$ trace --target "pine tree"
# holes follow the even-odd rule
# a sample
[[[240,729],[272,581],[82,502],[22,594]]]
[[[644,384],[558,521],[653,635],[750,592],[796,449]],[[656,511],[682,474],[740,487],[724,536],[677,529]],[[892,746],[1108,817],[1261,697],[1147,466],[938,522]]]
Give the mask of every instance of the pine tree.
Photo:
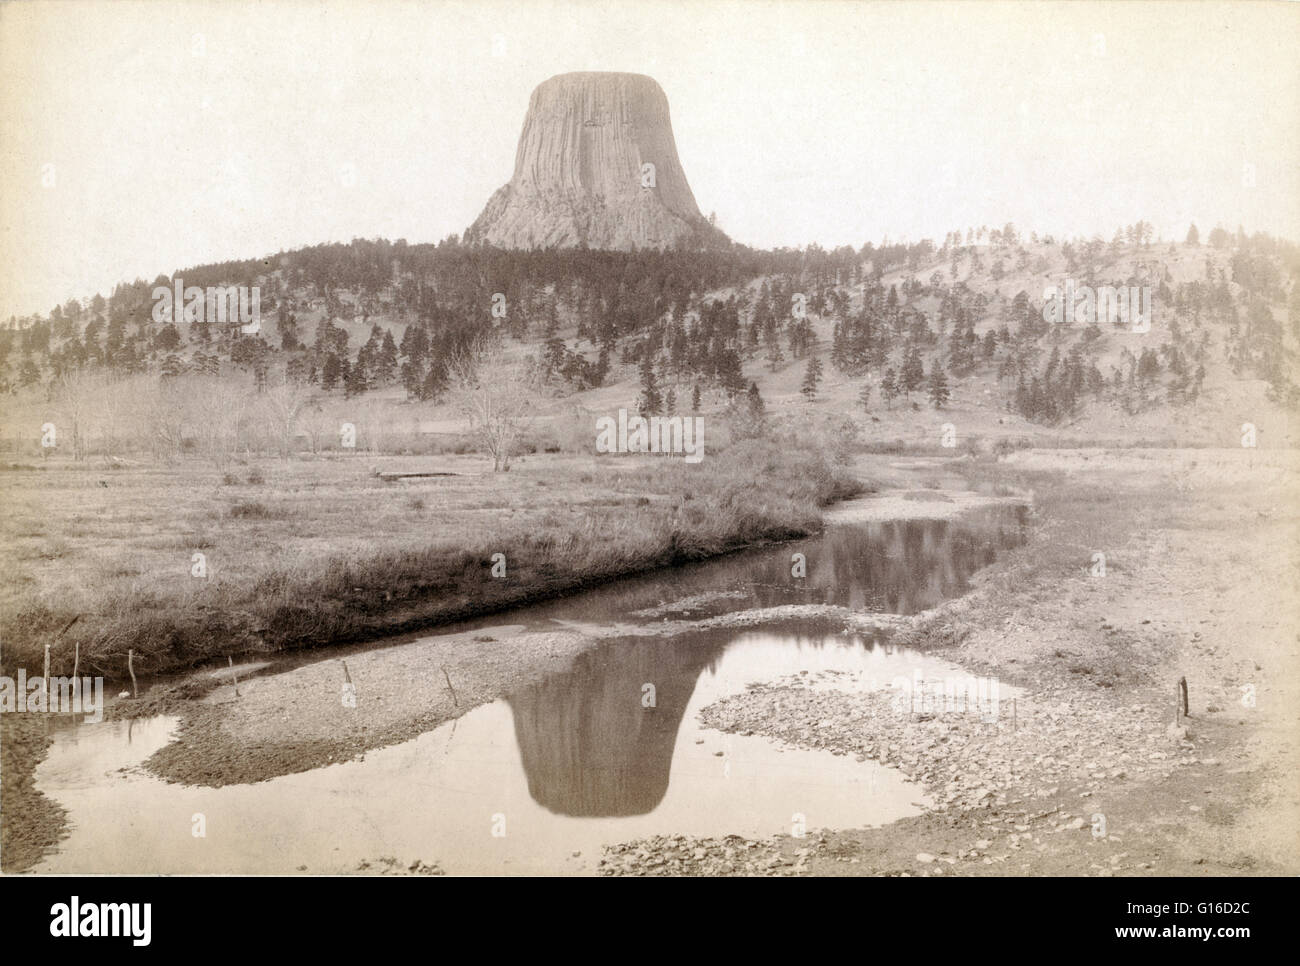
[[[715,361],[717,377],[729,398],[745,390],[742,364],[739,356],[734,349],[725,348],[717,354]]]
[[[543,359],[543,369],[547,378],[563,370],[566,358],[567,348],[563,340],[554,337],[546,341]]]
[[[321,388],[327,392],[333,390],[342,377],[342,365],[337,355],[330,351],[325,357],[321,380]]]
[[[862,409],[866,412],[870,412],[871,382],[864,382],[858,398]]]
[[[369,388],[365,367],[359,359],[347,372],[344,378],[344,384],[345,396],[350,398],[362,394]]]
[[[910,392],[918,390],[923,383],[925,375],[923,363],[919,348],[914,345],[906,352],[901,374],[901,388],[903,393],[910,396]]]
[[[382,340],[374,361],[374,373],[377,384],[386,385],[392,381],[397,373],[397,347],[390,330],[385,329]]]
[[[941,409],[946,404],[950,397],[950,392],[945,373],[939,361],[935,360],[931,369],[928,385],[928,395],[935,409]]]
[[[784,360],[784,355],[781,348],[778,336],[774,335],[768,340],[768,351],[766,357],[770,371],[775,372],[780,365]]]
[[[762,399],[758,388],[756,382],[751,382],[747,395],[750,414],[755,418],[762,418],[765,412],[765,405]]]
[[[654,415],[659,413],[662,405],[662,399],[655,380],[653,361],[653,355],[647,348],[643,353],[641,371],[641,383],[642,391],[639,403],[639,410],[642,415]]]
[[[669,387],[666,393],[664,402],[665,414],[671,417],[676,409],[676,397],[674,387]]]
[[[831,355],[831,363],[833,367],[842,372],[847,372],[849,365],[847,357],[848,353],[846,342],[845,326],[837,320],[834,325],[833,332]]]
[[[426,401],[439,399],[445,390],[447,383],[447,371],[445,367],[435,362],[430,367],[420,385],[419,392],[419,398]]]
[[[559,322],[557,301],[553,291],[547,297],[543,311],[544,315],[544,336],[548,339],[554,337],[559,327]]]
[[[981,346],[982,355],[985,360],[990,360],[995,356],[998,344],[998,339],[995,331],[991,328],[986,334],[982,341]]]
[[[692,413],[699,413],[701,405],[701,392],[699,384],[697,382],[693,388],[691,404],[691,409]]]
[[[809,361],[804,375],[800,391],[810,403],[815,399],[819,383],[822,376],[822,365],[817,355],[813,354],[809,356]]]
[[[892,402],[899,393],[899,388],[897,382],[897,377],[893,368],[888,368],[881,380],[881,392],[887,407],[892,409]]]

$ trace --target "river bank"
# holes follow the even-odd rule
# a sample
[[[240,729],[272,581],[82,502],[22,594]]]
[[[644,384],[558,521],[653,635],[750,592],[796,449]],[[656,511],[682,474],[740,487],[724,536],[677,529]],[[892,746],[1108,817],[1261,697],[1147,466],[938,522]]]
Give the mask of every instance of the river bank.
[[[738,442],[695,467],[670,459],[532,456],[508,473],[483,472],[482,460],[448,457],[405,461],[402,468],[437,469],[448,476],[402,483],[384,482],[372,468],[355,459],[286,462],[221,474],[196,464],[105,473],[72,464],[0,474],[0,544],[8,549],[0,592],[1,672],[41,667],[46,644],[56,674],[89,673],[125,680],[129,652],[137,675],[164,675],[215,659],[330,646],[419,630],[574,592],[615,578],[717,556],[743,547],[817,532],[822,507],[870,488],[810,438]]]
[[[1033,490],[1039,523],[1037,537],[989,568],[971,593],[919,618],[898,640],[1024,690],[1012,709],[1003,704],[995,720],[946,711],[898,715],[876,694],[854,693],[840,677],[830,691],[805,680],[772,680],[704,709],[701,719],[726,733],[760,733],[789,747],[821,748],[894,763],[936,799],[927,813],[874,829],[821,829],[757,842],[689,839],[627,843],[605,850],[602,874],[1027,875],[1293,875],[1300,869],[1299,804],[1292,779],[1297,765],[1297,542],[1296,465],[1290,454],[1188,451],[1021,454],[1024,462],[952,465],[974,478]],[[1191,715],[1174,725],[1176,682],[1188,682]]]
[[[1294,678],[1295,513],[1277,500],[1295,471],[1286,464],[1250,467],[1198,451],[1108,460],[1101,453],[1053,454],[1053,465],[936,460],[925,465],[926,484],[871,459],[855,469],[894,484],[890,494],[933,493],[936,499],[898,499],[922,519],[951,502],[997,504],[1016,492],[1033,496],[1030,541],[976,574],[970,592],[941,604],[896,602],[905,613],[881,614],[828,603],[760,605],[725,587],[670,597],[653,581],[637,593],[658,606],[627,606],[616,596],[587,618],[523,621],[521,611],[437,637],[332,651],[325,661],[304,652],[300,665],[237,669],[240,693],[222,669],[193,674],[109,707],[109,717],[181,714],[180,740],[166,743],[144,764],[149,773],[188,786],[221,788],[366,758],[367,752],[401,744],[477,707],[572,669],[612,635],[652,642],[693,634],[816,624],[877,635],[997,680],[1019,697],[990,721],[967,714],[896,715],[881,693],[862,688],[844,671],[774,676],[699,709],[700,721],[715,734],[885,764],[912,779],[933,804],[923,813],[876,828],[810,827],[807,836],[770,839],[662,835],[610,844],[596,870],[604,874],[1131,874],[1278,873],[1295,867],[1295,804],[1281,783],[1296,755],[1288,691]],[[1174,680],[1189,680],[1192,716],[1182,731],[1171,731]],[[655,679],[655,659],[622,673],[614,692],[639,697],[639,681]],[[869,499],[833,508],[870,517]],[[927,529],[890,546],[928,545]],[[830,582],[841,582],[845,564],[832,553]],[[1239,703],[1247,683],[1257,704],[1248,710]]]
[[[271,779],[363,757],[366,752],[405,742],[490,701],[512,694],[569,666],[575,657],[608,640],[634,632],[664,639],[680,633],[761,626],[786,621],[843,621],[849,610],[829,605],[804,604],[744,609],[710,615],[710,606],[745,595],[738,591],[712,592],[678,600],[668,596],[671,583],[686,572],[677,569],[647,580],[637,594],[661,605],[636,611],[641,622],[624,624],[607,616],[622,613],[618,601],[605,605],[606,619],[586,623],[546,617],[544,630],[512,622],[528,610],[474,621],[469,629],[427,637],[404,637],[317,652],[280,655],[275,659],[149,680],[138,699],[109,699],[106,715],[108,721],[176,716],[181,720],[175,740],[167,743],[145,763],[149,772],[173,783],[216,788]],[[24,836],[51,843],[59,831],[59,814],[52,808],[35,837],[27,826],[44,812],[10,810],[7,825]],[[859,619],[883,630],[905,626],[908,618],[889,613]],[[735,562],[738,581],[746,573],[743,553]],[[926,504],[911,503],[914,516],[928,516]],[[21,783],[9,785],[16,791],[28,786],[29,766]],[[31,747],[37,760],[45,748]]]

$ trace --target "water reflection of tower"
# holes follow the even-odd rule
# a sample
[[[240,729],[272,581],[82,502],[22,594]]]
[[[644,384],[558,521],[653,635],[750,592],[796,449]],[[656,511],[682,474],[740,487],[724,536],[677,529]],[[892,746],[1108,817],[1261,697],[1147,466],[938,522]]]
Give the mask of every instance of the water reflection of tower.
[[[727,643],[727,634],[697,635],[688,639],[636,639],[619,641],[579,656],[570,670],[553,676],[508,698],[514,716],[515,734],[532,799],[554,813],[579,817],[608,817],[647,814],[657,806],[667,791],[674,748],[680,726],[700,673],[714,662]],[[654,686],[654,707],[643,707],[645,684]]]

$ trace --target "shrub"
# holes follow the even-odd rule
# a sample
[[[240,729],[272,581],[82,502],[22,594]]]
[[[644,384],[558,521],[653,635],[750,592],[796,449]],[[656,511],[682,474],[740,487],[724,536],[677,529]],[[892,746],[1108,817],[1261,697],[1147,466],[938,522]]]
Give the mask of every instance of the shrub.
[[[278,511],[274,511],[262,503],[254,501],[242,501],[231,505],[229,515],[234,518],[245,519],[274,519],[284,515]]]

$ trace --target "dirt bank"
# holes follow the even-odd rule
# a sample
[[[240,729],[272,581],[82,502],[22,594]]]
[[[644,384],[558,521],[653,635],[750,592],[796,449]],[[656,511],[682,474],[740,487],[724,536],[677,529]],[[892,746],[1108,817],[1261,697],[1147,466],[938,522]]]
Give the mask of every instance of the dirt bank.
[[[1096,453],[1055,457],[1049,469],[970,463],[971,487],[1036,493],[1032,542],[977,576],[972,594],[911,619],[857,614],[824,605],[779,607],[692,621],[684,617],[709,600],[688,598],[657,609],[658,622],[609,626],[572,623],[546,634],[507,625],[406,642],[241,679],[238,699],[229,683],[208,671],[153,689],[139,701],[110,704],[109,715],[181,712],[181,738],[157,753],[147,766],[168,780],[216,786],[304,771],[404,740],[565,667],[601,637],[818,618],[894,629],[895,640],[1022,690],[1013,715],[1004,703],[995,721],[963,714],[897,715],[877,696],[816,679],[771,681],[705,709],[705,722],[724,731],[750,731],[782,742],[889,761],[926,787],[937,803],[929,813],[879,829],[811,830],[806,838],[694,840],[677,835],[612,847],[601,866],[602,874],[1181,874],[1284,873],[1300,870],[1294,785],[1284,781],[1296,768],[1297,597],[1296,504],[1284,497],[1295,470],[1271,465],[1266,485],[1250,485],[1250,467],[1196,453],[1109,464]],[[58,835],[58,811],[8,807],[5,831],[36,845],[13,854],[30,863]],[[1187,677],[1193,714],[1186,734],[1171,731],[1174,680]],[[947,492],[906,490],[935,496],[904,501],[923,514]],[[18,743],[13,754],[39,760],[47,743]],[[6,741],[6,795],[20,791]],[[343,702],[349,678],[356,707]]]
[[[1050,473],[1010,474],[1007,482],[1035,489],[1039,502],[1035,539],[983,573],[974,592],[925,616],[894,639],[1024,690],[1013,709],[1003,703],[993,722],[965,712],[899,714],[887,696],[801,679],[773,681],[705,708],[701,719],[722,731],[759,733],[786,744],[878,759],[900,768],[934,796],[935,808],[882,829],[812,830],[805,838],[781,837],[753,844],[733,839],[627,843],[606,851],[602,874],[1182,875],[1295,874],[1300,870],[1300,799],[1294,782],[1298,753],[1297,520],[1295,460],[1266,460],[1256,476],[1246,453],[1164,453],[1162,459],[1124,453],[1110,466],[1103,453],[1052,454]],[[1189,683],[1191,718],[1174,728],[1175,684],[1182,677]]]
[[[0,829],[0,871],[11,872],[22,870],[37,862],[46,849],[62,837],[65,826],[65,810],[35,788],[33,777],[37,765],[44,757],[52,741],[49,719],[42,715],[2,714],[0,718],[0,772],[5,780],[0,785],[0,813],[6,817]]]

